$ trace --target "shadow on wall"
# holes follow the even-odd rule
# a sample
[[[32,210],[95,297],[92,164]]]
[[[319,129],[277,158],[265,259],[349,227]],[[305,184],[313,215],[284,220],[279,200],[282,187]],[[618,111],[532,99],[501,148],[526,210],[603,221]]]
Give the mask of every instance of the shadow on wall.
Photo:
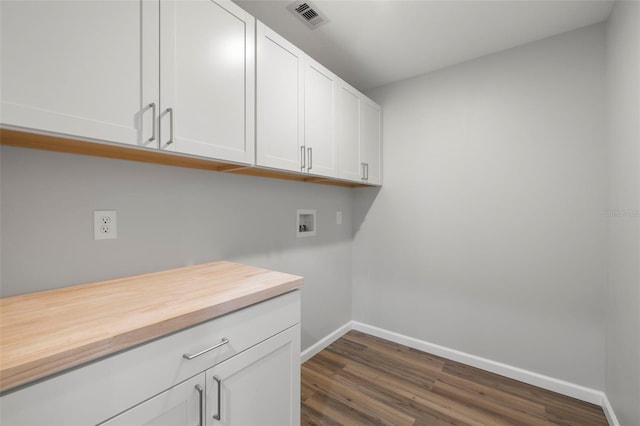
[[[382,187],[367,187],[365,188],[360,188],[354,191],[354,199],[352,211],[353,216],[352,229],[352,237],[355,237],[366,218],[372,206],[382,189]]]

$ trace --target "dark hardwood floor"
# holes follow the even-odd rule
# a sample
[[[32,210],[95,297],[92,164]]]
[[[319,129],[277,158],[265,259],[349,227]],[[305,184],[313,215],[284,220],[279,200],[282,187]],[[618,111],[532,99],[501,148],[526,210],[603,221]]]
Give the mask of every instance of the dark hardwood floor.
[[[587,426],[608,424],[601,408],[581,401],[394,343],[356,331],[351,331],[302,365],[302,396],[301,425],[308,425],[558,425]]]

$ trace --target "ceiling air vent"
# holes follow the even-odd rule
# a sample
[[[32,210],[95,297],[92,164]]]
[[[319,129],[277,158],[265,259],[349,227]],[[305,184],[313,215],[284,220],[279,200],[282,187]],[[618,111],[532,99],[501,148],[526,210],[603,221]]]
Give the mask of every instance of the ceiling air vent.
[[[315,29],[328,22],[328,19],[323,16],[312,2],[303,0],[298,0],[288,5],[287,9],[296,16],[310,28]]]

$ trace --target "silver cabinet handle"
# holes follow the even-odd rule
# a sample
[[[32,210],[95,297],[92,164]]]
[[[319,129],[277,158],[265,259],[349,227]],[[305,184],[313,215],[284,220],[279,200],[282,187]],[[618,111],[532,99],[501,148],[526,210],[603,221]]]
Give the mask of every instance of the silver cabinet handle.
[[[306,163],[305,148],[304,146],[301,146],[301,171],[304,171],[306,167]]]
[[[365,163],[366,176],[365,179],[366,180],[368,181],[369,177],[369,164],[367,163]]]
[[[221,417],[221,382],[222,380],[216,376],[213,376],[213,380],[217,383],[217,410],[216,414],[213,414],[213,419],[220,421]]]
[[[170,123],[170,133],[169,140],[165,143],[164,147],[168,146],[174,143],[174,112],[173,108],[170,107],[165,110],[165,113],[169,115]]]
[[[363,180],[365,180],[365,163],[362,162],[361,165],[361,170],[362,168],[361,173],[362,171],[361,178]]]
[[[196,383],[195,387],[199,394],[199,426],[205,426],[204,411],[204,391],[200,385]]]
[[[183,358],[188,359],[186,360],[191,360],[195,358],[213,350],[229,343],[229,340],[226,338],[222,338],[220,343],[217,344],[213,346],[203,350],[195,354],[183,354]]]
[[[308,162],[309,164],[307,170],[311,170],[313,166],[312,163],[312,148],[307,148],[307,150],[309,158]]]
[[[156,138],[156,127],[155,123],[156,117],[156,103],[155,102],[151,103],[147,106],[147,109],[151,108],[152,110],[152,133],[151,137],[147,140],[147,144],[152,142],[157,139]]]

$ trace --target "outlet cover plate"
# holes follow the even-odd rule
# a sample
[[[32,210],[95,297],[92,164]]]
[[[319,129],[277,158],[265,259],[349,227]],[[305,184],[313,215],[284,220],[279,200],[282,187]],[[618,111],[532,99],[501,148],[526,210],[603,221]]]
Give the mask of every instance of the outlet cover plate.
[[[117,238],[117,219],[115,210],[104,210],[102,211],[94,211],[94,240],[115,239]]]

